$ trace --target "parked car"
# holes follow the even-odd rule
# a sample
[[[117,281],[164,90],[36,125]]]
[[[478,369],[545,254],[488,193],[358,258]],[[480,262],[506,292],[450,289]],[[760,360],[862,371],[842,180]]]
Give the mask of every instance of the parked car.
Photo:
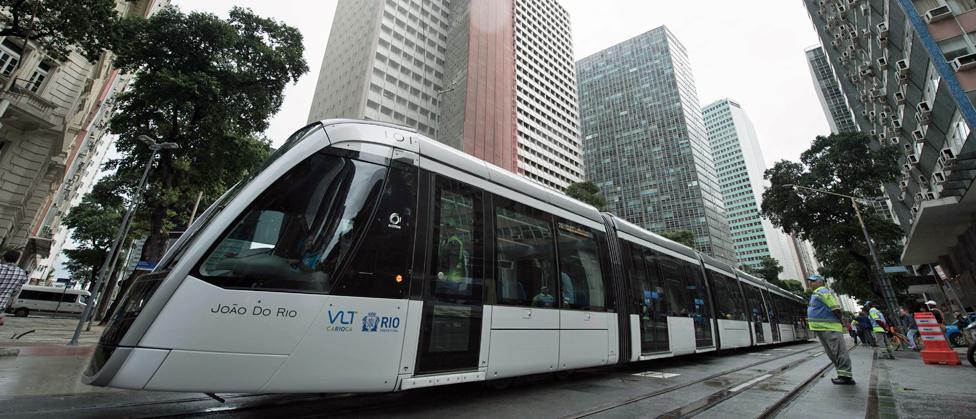
[[[91,294],[87,291],[82,290],[51,287],[43,287],[26,285],[21,290],[17,297],[15,302],[7,311],[18,317],[26,317],[34,313],[62,313],[81,314],[84,310]]]

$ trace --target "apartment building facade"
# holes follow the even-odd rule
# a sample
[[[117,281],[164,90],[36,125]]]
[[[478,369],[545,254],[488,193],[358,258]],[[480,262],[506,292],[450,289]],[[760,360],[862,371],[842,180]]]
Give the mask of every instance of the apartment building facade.
[[[5,85],[13,78],[10,91],[3,96],[7,103],[0,121],[0,247],[24,250],[20,264],[37,278],[46,275],[48,265],[39,264],[62,246],[67,233],[60,226],[60,220],[90,185],[107,148],[105,128],[113,96],[124,85],[123,78],[111,65],[112,53],[105,50],[93,63],[74,50],[63,60],[55,60],[48,56],[32,42],[25,46],[22,40],[8,37],[0,41],[0,77]],[[143,0],[134,2],[119,0],[115,8],[121,16],[145,16],[169,4],[169,0]],[[34,272],[37,266],[45,266],[40,272]]]
[[[972,105],[976,92],[976,40],[971,33],[976,32],[976,2],[968,0],[803,0],[858,125],[876,143],[897,145],[903,152],[898,159],[903,171],[899,178],[883,187],[907,236],[901,263],[924,267],[937,263],[947,272],[951,286],[964,297],[964,305],[976,306],[976,225],[973,220],[976,209],[976,195],[972,187],[976,171],[976,141],[972,141],[972,128],[976,123],[976,108]]]

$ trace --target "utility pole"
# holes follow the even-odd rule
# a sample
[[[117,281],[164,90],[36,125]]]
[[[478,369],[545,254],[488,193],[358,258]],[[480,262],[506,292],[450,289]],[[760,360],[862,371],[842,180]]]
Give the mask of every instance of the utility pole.
[[[786,184],[782,187],[798,188],[820,193],[842,197],[850,200],[867,243],[874,266],[878,276],[878,285],[881,290],[882,296],[891,313],[895,313],[898,306],[897,300],[892,286],[877,255],[874,244],[870,236],[862,217],[861,213],[857,204],[858,200],[871,202],[871,199],[861,198],[837,193],[820,189],[807,187],[793,184]]]

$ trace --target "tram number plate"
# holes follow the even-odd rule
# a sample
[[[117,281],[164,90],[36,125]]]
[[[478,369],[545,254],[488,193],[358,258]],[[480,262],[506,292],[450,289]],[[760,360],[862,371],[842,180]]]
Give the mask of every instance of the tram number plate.
[[[632,374],[635,376],[665,379],[675,377],[680,375],[680,374],[649,371],[643,372]]]

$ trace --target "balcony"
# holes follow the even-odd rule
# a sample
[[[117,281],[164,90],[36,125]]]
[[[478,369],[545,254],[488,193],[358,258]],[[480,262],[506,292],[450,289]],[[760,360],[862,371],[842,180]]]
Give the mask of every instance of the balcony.
[[[63,115],[56,114],[57,104],[44,98],[39,95],[24,88],[25,80],[18,79],[11,88],[9,92],[4,95],[11,103],[3,119],[3,123],[22,130],[47,129],[58,129],[63,123]],[[6,84],[8,78],[0,77],[0,84]]]

